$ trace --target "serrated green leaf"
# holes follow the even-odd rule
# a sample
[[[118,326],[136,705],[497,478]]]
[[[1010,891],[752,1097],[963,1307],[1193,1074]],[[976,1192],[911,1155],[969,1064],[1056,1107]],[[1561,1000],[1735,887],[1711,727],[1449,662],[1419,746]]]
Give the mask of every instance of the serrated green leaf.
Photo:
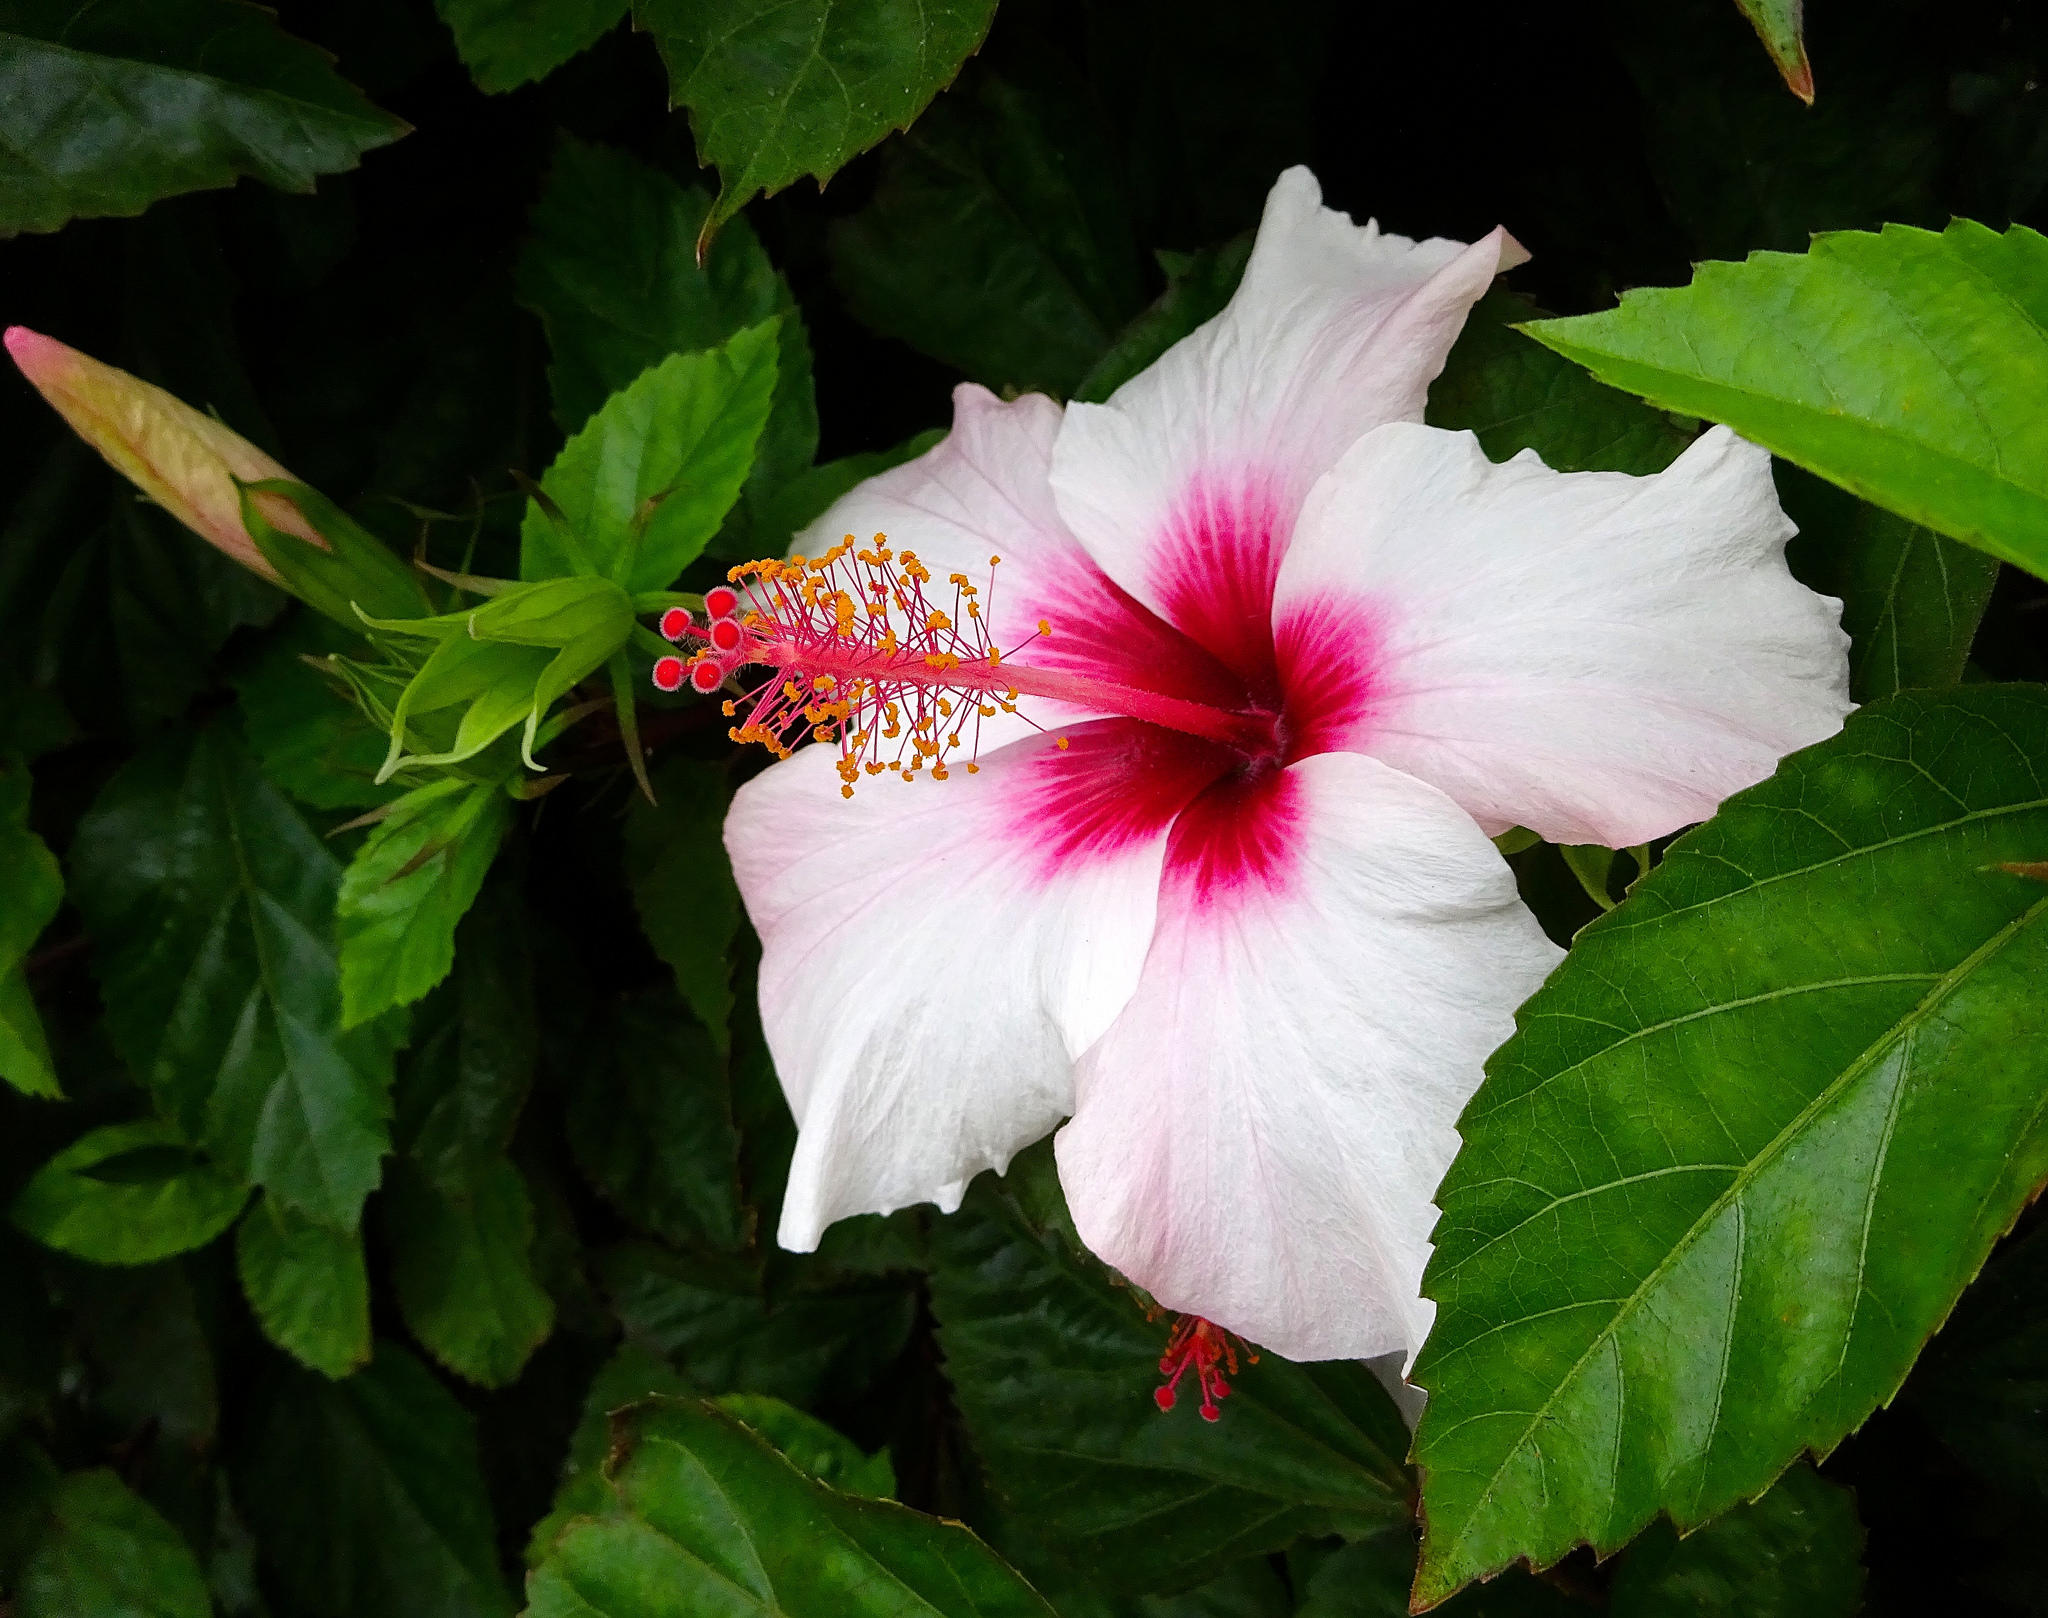
[[[720,170],[721,193],[704,227],[707,235],[760,192],[775,193],[808,173],[823,184],[850,159],[917,117],[981,43],[994,13],[996,0],[800,0],[795,5],[759,0],[635,0],[635,25],[654,35],[670,77],[670,105],[688,107],[699,160]]]
[[[1112,1590],[1173,1589],[1196,1583],[1238,1560],[1314,1534],[1380,1533],[1408,1520],[1408,1484],[1400,1463],[1407,1429],[1371,1373],[1360,1363],[1291,1364],[1269,1355],[1241,1366],[1220,1422],[1204,1423],[1188,1398],[1163,1414],[1153,1400],[1170,1320],[1150,1319],[1141,1298],[1056,1235],[1036,1233],[992,1179],[972,1187],[965,1209],[935,1228],[932,1300],[953,1389],[995,1489],[1023,1525],[1079,1571]]]
[[[1823,1455],[1892,1393],[1994,1241],[2048,1175],[2048,1058],[2035,1038],[2048,962],[2048,894],[1995,866],[2048,847],[2048,688],[1968,685],[1946,694],[1905,693],[1856,713],[1840,736],[1803,751],[1674,845],[1624,905],[1582,931],[1565,963],[1527,1004],[1459,1125],[1465,1144],[1437,1195],[1443,1211],[1424,1288],[1440,1311],[1411,1379],[1430,1393],[1416,1440],[1429,1531],[1417,1596],[1432,1600],[1521,1556],[1545,1566],[1582,1541],[1612,1550],[1664,1510],[1683,1531],[1756,1494],[1805,1449]]]
[[[835,1429],[780,1399],[758,1394],[728,1394],[711,1401],[719,1410],[739,1421],[771,1445],[805,1475],[831,1486],[842,1493],[877,1499],[893,1499],[895,1488],[893,1469],[886,1449],[870,1456]]]
[[[48,1523],[21,1576],[13,1609],[19,1618],[211,1618],[213,1606],[197,1559],[188,1545],[152,1506],[130,1490],[111,1469],[101,1468],[68,1474],[58,1483],[50,1501]]]
[[[310,192],[318,175],[354,168],[363,154],[406,133],[406,125],[375,108],[334,73],[326,53],[282,33],[269,10],[235,0],[10,0],[0,11],[0,144],[15,154],[0,178],[0,234],[56,230],[72,217],[137,214],[160,197],[228,184],[247,174],[287,191]]]
[[[231,731],[220,726],[164,738],[117,772],[81,823],[70,855],[74,896],[92,934],[110,1034],[123,1056],[190,1136],[225,1168],[338,1229],[352,1228],[385,1152],[393,1049],[403,1032],[391,1019],[342,1031],[340,977],[331,935],[340,868],[332,852],[261,772]]]
[[[442,779],[408,792],[373,829],[342,875],[336,902],[344,1025],[353,1027],[420,998],[445,978],[453,962],[456,930],[479,891],[510,820],[510,801],[498,783]]]
[[[608,1509],[602,1516],[572,1521],[528,1579],[528,1618],[685,1618],[716,1610],[745,1618],[1049,1618],[1052,1612],[1025,1582],[961,1525],[928,1518],[893,1503],[844,1495],[807,1477],[762,1439],[711,1405],[658,1397],[620,1414],[614,1426]]]
[[[1904,689],[1950,685],[1960,680],[1978,627],[1995,586],[2000,564],[1992,557],[1860,500],[1798,469],[1780,465],[1776,471],[1781,500],[1801,531],[1788,547],[1788,562],[1804,584],[1843,601],[1842,624],[1851,639],[1851,695],[1859,702],[1870,702]]]
[[[648,939],[675,974],[677,990],[722,1051],[729,1049],[733,999],[729,952],[740,923],[739,898],[721,836],[731,788],[722,769],[697,760],[679,757],[667,761],[653,776],[657,802],[635,801],[625,831],[625,864],[636,910]]]
[[[690,1385],[666,1360],[643,1345],[628,1340],[598,1369],[586,1394],[581,1414],[563,1463],[562,1477],[549,1513],[536,1524],[527,1544],[526,1561],[529,1568],[540,1563],[565,1527],[575,1518],[600,1515],[611,1498],[603,1470],[610,1446],[611,1413],[656,1395],[690,1395]]]
[[[681,1254],[635,1242],[613,1249],[601,1257],[602,1280],[628,1335],[670,1356],[702,1392],[761,1392],[801,1405],[814,1403],[828,1388],[836,1398],[850,1398],[865,1388],[902,1352],[917,1317],[916,1285],[901,1278],[842,1277],[802,1260],[764,1272],[746,1258],[727,1254]]]
[[[1180,341],[1223,310],[1239,284],[1253,244],[1248,233],[1216,247],[1177,257],[1161,256],[1169,271],[1167,289],[1145,310],[1128,323],[1071,392],[1075,400],[1101,403]]]
[[[510,1161],[502,1157],[474,1168],[461,1188],[446,1188],[408,1159],[400,1159],[393,1172],[384,1213],[393,1254],[393,1277],[401,1310],[413,1334],[443,1365],[482,1387],[501,1387],[513,1381],[554,1325],[554,1305],[533,1270],[533,1209],[523,1179]]]
[[[1814,81],[1803,38],[1803,0],[1736,0],[1736,4],[1754,28],[1789,89],[1804,102],[1811,104],[1815,98]]]
[[[498,1565],[490,1502],[484,1486],[473,1419],[413,1356],[385,1341],[367,1368],[341,1382],[329,1382],[301,1373],[279,1381],[252,1413],[252,1431],[235,1473],[235,1499],[249,1522],[276,1585],[303,1618],[361,1618],[367,1614],[404,1614],[406,1618],[508,1618],[513,1608]]]
[[[93,1129],[51,1158],[20,1191],[10,1212],[15,1224],[47,1245],[99,1264],[142,1265],[206,1244],[234,1222],[248,1196],[247,1186],[216,1168],[190,1148],[175,1125],[147,1120]]]
[[[267,1195],[250,1210],[237,1229],[236,1260],[243,1291],[266,1336],[304,1364],[330,1378],[346,1377],[369,1361],[372,1351],[367,1274],[360,1235],[314,1222]]]
[[[32,778],[22,762],[0,758],[0,1077],[27,1095],[53,1097],[60,1093],[43,1028],[22,965],[34,943],[55,916],[63,900],[63,877],[53,856],[27,823]]]
[[[1044,391],[1063,398],[1091,370],[1117,331],[1145,305],[1141,262],[1127,209],[1115,183],[1111,144],[1083,89],[1043,76],[1027,87],[983,71],[886,149],[875,195],[860,211],[836,223],[830,239],[834,277],[851,312],[871,329],[900,339],[997,392]]]
[[[1514,293],[1496,286],[1475,305],[1440,374],[1429,388],[1426,418],[1433,427],[1474,432],[1489,458],[1499,462],[1532,447],[1547,465],[1558,471],[1606,470],[1645,475],[1663,470],[1685,447],[1692,435],[1667,415],[1592,379],[1581,367],[1531,341],[1514,327],[1537,316],[1536,306]]]
[[[747,327],[716,348],[669,356],[615,394],[567,444],[540,484],[598,570],[634,593],[666,587],[700,553],[740,494],[772,403],[778,364],[776,323]],[[522,527],[521,577],[538,580],[578,571],[570,549],[548,514],[530,502]]]
[[[1608,1598],[1610,1618],[1715,1618],[1738,1613],[1747,1618],[1850,1618],[1863,1608],[1862,1531],[1851,1494],[1802,1465],[1794,1466],[1756,1502],[1738,1506],[1681,1541],[1666,1523],[1656,1524],[1621,1560]]]
[[[542,78],[596,42],[626,15],[631,0],[435,0],[436,10],[453,33],[459,54],[479,87],[493,94]]]
[[[2048,414],[2040,410],[2040,380],[2048,361],[2048,238],[2019,225],[2001,235],[1965,219],[1940,234],[1893,224],[1878,234],[1848,231],[1819,236],[1807,254],[1757,253],[1741,264],[1705,263],[1687,288],[1637,290],[1610,312],[1533,323],[1529,333],[1611,384],[1668,408],[1718,421],[1875,504],[2040,574],[2048,576]]]
[[[519,297],[545,324],[551,353],[549,376],[556,418],[567,432],[579,430],[610,396],[669,355],[714,348],[749,326],[779,317],[774,399],[741,495],[711,549],[731,557],[780,554],[788,529],[778,530],[767,505],[809,466],[817,447],[818,425],[808,340],[792,295],[743,219],[720,231],[701,267],[694,252],[711,200],[698,186],[685,187],[623,152],[564,138],[558,151],[516,271]]]

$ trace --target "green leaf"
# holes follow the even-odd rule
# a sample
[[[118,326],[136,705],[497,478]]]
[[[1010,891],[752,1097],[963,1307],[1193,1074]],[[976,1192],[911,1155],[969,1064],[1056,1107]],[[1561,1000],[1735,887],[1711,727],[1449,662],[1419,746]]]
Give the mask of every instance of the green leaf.
[[[852,314],[877,332],[896,337],[991,389],[1068,395],[1146,298],[1128,210],[1115,184],[1110,142],[1082,91],[1051,79],[1027,88],[984,72],[936,107],[883,153],[880,182],[868,205],[832,227],[833,274]]]
[[[310,664],[307,659],[349,649],[360,650],[361,642],[313,613],[301,613],[233,676],[244,736],[267,777],[300,802],[317,809],[367,809],[393,800],[404,789],[390,784],[379,786],[374,780],[388,748],[388,736],[354,703],[342,679]]]
[[[1611,312],[1533,323],[1529,333],[1611,384],[1672,409],[1718,421],[1871,502],[2039,574],[2048,574],[2048,414],[2040,410],[2040,382],[2048,356],[2048,238],[2019,225],[2002,235],[1965,219],[1940,234],[1893,224],[1878,234],[1847,231],[1817,237],[1808,254],[1757,253],[1741,264],[1705,263],[1687,288],[1637,290]]]
[[[192,1277],[218,1274],[210,1262],[189,1263],[176,1259],[139,1268],[110,1269],[93,1266],[67,1266],[60,1282],[74,1341],[90,1378],[94,1418],[129,1433],[148,1426],[165,1441],[196,1457],[216,1444],[220,1424],[221,1392],[208,1333],[218,1293],[207,1285],[204,1304]],[[158,1489],[168,1480],[161,1471],[147,1480]]]
[[[746,1425],[807,1476],[830,1485],[842,1493],[877,1499],[893,1499],[895,1488],[893,1468],[886,1450],[868,1456],[852,1441],[814,1417],[779,1399],[757,1394],[729,1394],[712,1401],[718,1409]]]
[[[917,117],[980,44],[994,14],[996,0],[800,0],[792,5],[763,0],[635,0],[635,25],[653,34],[669,73],[671,106],[687,106],[699,159],[719,169],[722,193],[705,222],[702,241],[760,192],[775,193],[807,173],[823,184],[850,159]]]
[[[185,1143],[177,1127],[154,1119],[93,1129],[51,1158],[18,1194],[12,1209],[13,1222],[45,1244],[100,1264],[141,1265],[207,1244],[234,1222],[248,1196],[248,1187],[211,1165]]]
[[[497,94],[541,78],[596,42],[626,15],[631,0],[436,0],[436,10],[454,34],[457,50],[479,88]]]
[[[1191,1585],[1250,1555],[1280,1548],[1303,1535],[1379,1533],[1409,1518],[1408,1484],[1400,1462],[1407,1429],[1367,1368],[1351,1361],[1298,1366],[1269,1355],[1241,1366],[1220,1422],[1203,1423],[1189,1398],[1165,1414],[1153,1402],[1170,1319],[1149,1319],[1141,1298],[1056,1234],[1036,1234],[1005,1192],[986,1179],[970,1190],[967,1207],[935,1228],[932,1300],[954,1392],[997,1492],[1029,1531],[1081,1571],[1111,1589],[1149,1590]]]
[[[936,427],[917,434],[889,449],[846,456],[816,465],[781,486],[755,519],[751,537],[758,540],[757,555],[786,555],[791,537],[812,522],[842,496],[872,476],[924,454],[946,436],[946,429]]]
[[[364,152],[404,135],[407,126],[372,106],[333,72],[326,54],[279,31],[269,10],[229,0],[11,0],[0,11],[0,145],[14,154],[0,179],[0,234],[56,230],[73,217],[140,214],[152,201],[181,192],[230,185],[245,174],[287,191],[310,192],[318,175],[354,168]]]
[[[1155,302],[1130,322],[1072,390],[1074,400],[1100,403],[1226,307],[1237,287],[1252,247],[1252,237],[1246,233],[1218,246],[1187,255],[1160,255],[1168,270],[1168,286]]]
[[[685,1395],[691,1392],[688,1382],[658,1355],[629,1339],[594,1375],[563,1464],[562,1478],[549,1513],[535,1525],[525,1553],[528,1567],[539,1565],[562,1531],[574,1518],[602,1515],[611,1496],[603,1468],[610,1449],[611,1413],[655,1395]]]
[[[1533,447],[1547,466],[1559,471],[1606,470],[1643,475],[1663,470],[1684,448],[1693,435],[1667,415],[1592,379],[1582,368],[1531,341],[1515,327],[1539,315],[1535,306],[1517,294],[1496,286],[1474,307],[1429,395],[1426,420],[1437,428],[1473,431],[1490,459],[1500,462]]]
[[[620,1414],[614,1425],[608,1511],[570,1523],[528,1581],[528,1618],[689,1618],[712,1611],[763,1618],[1051,1618],[1051,1612],[1022,1580],[962,1526],[919,1515],[892,1502],[846,1496],[806,1476],[749,1429],[708,1404],[658,1397]]]
[[[61,873],[52,854],[27,824],[32,778],[23,763],[0,758],[0,1077],[28,1096],[56,1097],[60,1092],[43,1029],[22,965],[28,953],[61,906],[64,891]]]
[[[367,1274],[360,1235],[313,1222],[266,1195],[249,1212],[237,1229],[236,1259],[243,1290],[266,1336],[304,1364],[330,1378],[346,1377],[369,1361],[372,1349]]]
[[[234,1479],[235,1496],[292,1611],[307,1618],[361,1618],[367,1614],[404,1614],[406,1618],[508,1618],[513,1607],[498,1567],[493,1521],[481,1471],[473,1419],[416,1359],[391,1343],[380,1343],[369,1367],[341,1382],[329,1382],[301,1373],[280,1381],[253,1414],[254,1434]]]
[[[1751,23],[1789,88],[1800,99],[1810,105],[1815,99],[1814,81],[1803,38],[1803,0],[1735,0],[1738,7]]]
[[[533,1270],[533,1207],[520,1173],[502,1157],[475,1169],[460,1190],[445,1189],[410,1160],[401,1159],[393,1171],[385,1212],[393,1256],[393,1275],[401,1311],[414,1336],[445,1366],[480,1386],[501,1387],[516,1379],[528,1359],[554,1328],[554,1304]]]
[[[627,1333],[676,1360],[695,1386],[708,1393],[751,1392],[768,1394],[799,1405],[813,1404],[827,1390],[841,1400],[858,1394],[898,1357],[910,1337],[919,1304],[914,1285],[898,1278],[838,1277],[814,1262],[772,1266],[767,1274],[735,1254],[680,1254],[635,1242],[608,1251],[601,1260],[603,1281]]]
[[[566,445],[541,482],[599,571],[634,593],[666,587],[702,550],[738,497],[770,410],[777,371],[777,328],[773,322],[745,328],[719,347],[663,360],[613,396]],[[578,571],[562,536],[539,505],[530,503],[522,528],[522,577],[536,580]]]
[[[91,932],[113,1043],[170,1114],[223,1168],[264,1187],[316,1220],[350,1229],[376,1180],[385,1149],[393,1048],[402,1032],[390,1019],[344,1032],[338,967],[331,939],[340,868],[331,851],[260,771],[227,727],[169,736],[131,761],[109,781],[80,825],[71,853],[74,896]]]
[[[596,1047],[604,1058],[586,1064],[567,1100],[568,1142],[583,1173],[634,1225],[678,1244],[702,1243],[729,1251],[745,1244],[753,1224],[739,1202],[738,1144],[724,1058],[672,993],[664,990],[629,998],[603,1023]]]
[[[392,805],[387,816],[375,826],[343,874],[336,901],[344,1026],[354,1027],[422,996],[445,978],[453,962],[456,928],[474,901],[510,821],[510,801],[498,783],[445,778],[415,789]]]
[[[1824,1481],[1807,1465],[1796,1465],[1755,1503],[1740,1505],[1681,1541],[1668,1524],[1658,1523],[1622,1558],[1608,1598],[1610,1618],[1714,1618],[1737,1613],[1747,1618],[1851,1618],[1863,1608],[1862,1530],[1849,1491]]]
[[[1804,1449],[1822,1456],[1892,1393],[1993,1243],[2048,1174],[2048,1055],[2025,1031],[2039,1025],[2048,952],[2048,889],[1994,867],[2048,848],[2048,688],[1964,685],[1951,693],[1904,693],[1854,714],[1840,736],[1804,751],[1675,844],[1627,902],[1580,933],[1570,956],[1528,1003],[1458,1125],[1465,1144],[1438,1193],[1442,1213],[1424,1289],[1440,1310],[1412,1378],[1430,1394],[1417,1437],[1428,1529],[1418,1597],[1434,1599],[1521,1556],[1543,1566],[1582,1541],[1610,1551],[1663,1510],[1685,1531],[1759,1491]]]
[[[100,1468],[65,1475],[51,1497],[49,1522],[20,1579],[13,1610],[21,1618],[209,1618],[214,1608],[197,1559],[188,1545],[153,1507],[130,1490],[111,1469]]]
[[[625,867],[642,928],[664,962],[674,971],[678,991],[723,1052],[730,1046],[729,1020],[733,1004],[729,951],[739,928],[740,904],[721,836],[731,789],[721,768],[696,760],[676,756],[655,772],[656,804],[637,800],[629,814],[625,835]]]
[[[1851,695],[1859,702],[1873,701],[1903,689],[1950,685],[1959,681],[1998,575],[1999,561],[1856,498],[1797,469],[1780,465],[1776,474],[1782,502],[1801,530],[1788,548],[1788,560],[1802,583],[1843,600],[1843,627],[1851,638]]]

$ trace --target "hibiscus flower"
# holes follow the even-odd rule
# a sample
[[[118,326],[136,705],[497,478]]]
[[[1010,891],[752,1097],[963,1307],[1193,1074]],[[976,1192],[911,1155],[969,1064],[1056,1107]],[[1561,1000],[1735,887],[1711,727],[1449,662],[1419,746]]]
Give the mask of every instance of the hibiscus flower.
[[[1296,1359],[1413,1354],[1432,1317],[1418,1290],[1458,1116],[1523,1001],[1558,960],[1489,837],[1518,824],[1565,843],[1638,844],[1693,821],[1839,725],[1850,704],[1839,606],[1791,579],[1767,454],[1716,427],[1656,477],[1552,473],[1531,452],[1491,465],[1472,436],[1419,426],[1425,395],[1474,300],[1523,254],[1502,230],[1474,244],[1396,237],[1322,207],[1315,179],[1297,168],[1273,189],[1242,284],[1228,308],[1100,406],[958,389],[950,437],[843,498],[799,544],[818,559],[755,565],[688,671],[706,688],[748,663],[770,668],[750,730],[785,756],[737,793],[725,837],[763,951],[758,988],[766,1037],[800,1130],[778,1238],[807,1251],[835,1219],[927,1201],[954,1209],[970,1179],[1050,1132],[1076,1228],[1091,1250],[1170,1309],[1196,1318],[1205,1373],[1222,1328]],[[822,739],[789,753],[781,743],[800,719]]]

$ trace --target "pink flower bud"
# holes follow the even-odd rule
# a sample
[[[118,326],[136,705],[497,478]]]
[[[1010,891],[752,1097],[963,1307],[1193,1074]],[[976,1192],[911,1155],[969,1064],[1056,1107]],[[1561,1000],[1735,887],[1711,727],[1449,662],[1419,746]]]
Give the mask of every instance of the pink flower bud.
[[[276,583],[279,577],[252,540],[242,520],[236,483],[291,478],[290,473],[253,444],[165,391],[25,327],[6,330],[5,345],[21,372],[82,438],[158,505],[235,561]],[[326,550],[326,543],[290,502],[273,494],[251,496],[273,526]]]

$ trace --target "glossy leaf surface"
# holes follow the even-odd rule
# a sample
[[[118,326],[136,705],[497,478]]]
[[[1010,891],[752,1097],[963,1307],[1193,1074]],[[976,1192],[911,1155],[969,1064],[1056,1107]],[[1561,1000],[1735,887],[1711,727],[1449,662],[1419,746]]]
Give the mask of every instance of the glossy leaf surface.
[[[1995,867],[2048,844],[2048,689],[2005,685],[1902,695],[1854,715],[1842,735],[1799,754],[1674,846],[1627,902],[1580,934],[1570,957],[1527,1004],[1459,1124],[1465,1145],[1439,1192],[1443,1216],[1425,1286],[1440,1312],[1412,1378],[1431,1394],[1416,1440],[1429,1528],[1417,1595],[1432,1600],[1521,1556],[1544,1566],[1580,1542],[1611,1550],[1662,1510],[1687,1529],[1756,1494],[1806,1448],[1823,1455],[1892,1393],[1991,1245],[2048,1175],[2048,1055],[2024,1031],[2039,1024],[2048,963],[2048,889]]]

